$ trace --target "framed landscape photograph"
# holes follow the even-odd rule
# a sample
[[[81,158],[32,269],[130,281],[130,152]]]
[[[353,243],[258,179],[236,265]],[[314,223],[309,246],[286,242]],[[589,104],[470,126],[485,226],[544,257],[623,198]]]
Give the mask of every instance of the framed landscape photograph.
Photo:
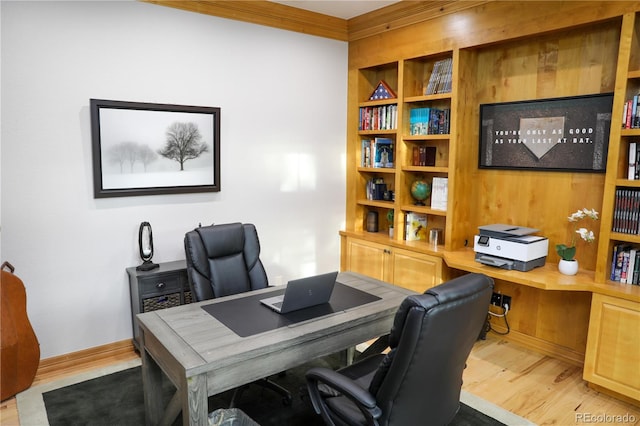
[[[94,185],[94,198],[220,191],[220,108],[90,99]]]
[[[486,104],[480,105],[479,169],[516,169],[605,173],[607,157],[613,98],[613,93],[582,96],[513,102]]]

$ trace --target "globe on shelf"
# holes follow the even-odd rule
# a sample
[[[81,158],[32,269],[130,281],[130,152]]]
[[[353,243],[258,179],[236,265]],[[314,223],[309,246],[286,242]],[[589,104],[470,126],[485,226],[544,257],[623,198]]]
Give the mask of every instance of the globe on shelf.
[[[425,205],[424,201],[429,197],[431,192],[431,188],[430,184],[422,180],[417,180],[412,183],[410,190],[412,197],[417,201],[413,204],[423,206]]]

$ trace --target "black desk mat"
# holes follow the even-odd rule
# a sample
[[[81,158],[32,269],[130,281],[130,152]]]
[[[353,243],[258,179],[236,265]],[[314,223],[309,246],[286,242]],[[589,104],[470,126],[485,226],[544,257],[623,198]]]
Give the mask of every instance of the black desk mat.
[[[270,292],[253,295],[217,303],[202,306],[203,309],[241,337],[245,337],[308,320],[380,300],[381,298],[363,291],[340,283],[336,283],[333,290],[329,303],[319,305],[295,311],[285,314],[278,314],[259,302],[263,299],[279,295],[284,293],[284,287]]]

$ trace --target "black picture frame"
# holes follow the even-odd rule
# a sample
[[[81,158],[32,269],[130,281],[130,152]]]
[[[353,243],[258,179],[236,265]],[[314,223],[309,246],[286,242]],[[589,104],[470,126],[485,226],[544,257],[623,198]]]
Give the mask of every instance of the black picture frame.
[[[480,134],[478,168],[483,169],[503,169],[605,173],[606,167],[613,99],[613,93],[599,94],[502,103],[480,104]]]
[[[96,99],[90,99],[90,103],[94,188],[94,198],[211,192],[220,192],[220,108]]]

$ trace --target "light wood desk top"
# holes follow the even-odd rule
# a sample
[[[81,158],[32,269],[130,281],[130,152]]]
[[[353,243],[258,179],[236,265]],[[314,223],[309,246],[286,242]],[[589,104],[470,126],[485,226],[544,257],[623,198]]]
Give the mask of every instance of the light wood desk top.
[[[496,267],[485,265],[475,261],[475,254],[472,249],[449,252],[444,252],[443,256],[446,263],[449,267],[465,271],[485,274],[493,278],[545,290],[570,291],[583,291],[611,296],[636,302],[640,302],[640,286],[610,282],[603,284],[594,283],[594,271],[581,270],[574,276],[567,276],[558,272],[556,263],[547,261],[545,265],[527,272],[501,269]]]
[[[337,282],[377,295],[381,300],[314,319],[243,338],[239,336],[201,308],[203,304],[222,303],[226,300],[271,292],[273,288],[137,315],[143,343],[142,355],[146,418],[147,424],[159,424],[173,421],[179,409],[183,409],[183,424],[207,425],[207,396],[216,394],[296,366],[315,358],[337,352],[389,332],[398,306],[406,296],[415,293],[356,273],[340,273]],[[159,414],[165,411],[158,393],[162,373],[169,377],[178,390],[161,418]]]

